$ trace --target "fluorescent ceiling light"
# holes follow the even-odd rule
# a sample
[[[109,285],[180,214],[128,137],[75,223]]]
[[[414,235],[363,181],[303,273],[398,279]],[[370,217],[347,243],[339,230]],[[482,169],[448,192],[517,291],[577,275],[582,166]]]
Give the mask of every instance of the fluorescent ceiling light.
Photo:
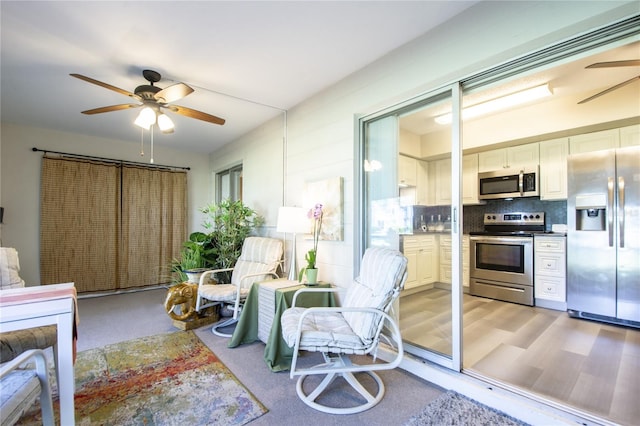
[[[462,109],[462,119],[468,119],[511,107],[529,102],[549,96],[553,94],[548,84],[545,84],[511,94],[485,102]],[[452,120],[452,113],[447,114],[435,117],[435,121],[440,124],[449,124]]]

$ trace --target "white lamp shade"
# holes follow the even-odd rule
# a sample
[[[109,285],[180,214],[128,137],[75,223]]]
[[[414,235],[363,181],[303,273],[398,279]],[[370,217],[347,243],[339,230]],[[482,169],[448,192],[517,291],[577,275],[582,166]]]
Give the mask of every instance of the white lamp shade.
[[[158,115],[157,119],[157,123],[160,130],[164,133],[173,133],[174,129],[174,124],[170,118],[166,115],[166,114],[162,113]]]
[[[147,130],[149,130],[150,126],[154,124],[156,120],[156,116],[154,110],[147,106],[142,109],[134,122],[134,124]]]
[[[277,225],[277,232],[290,233],[300,233],[309,232],[310,227],[305,208],[295,207],[279,207]]]

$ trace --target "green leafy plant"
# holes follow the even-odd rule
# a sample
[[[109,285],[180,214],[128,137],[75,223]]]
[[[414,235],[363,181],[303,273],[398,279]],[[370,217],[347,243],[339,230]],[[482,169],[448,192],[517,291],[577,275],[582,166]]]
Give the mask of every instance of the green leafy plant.
[[[318,244],[322,226],[323,212],[323,205],[318,203],[307,213],[308,218],[313,220],[313,248],[305,254],[306,266],[301,269],[298,277],[300,283],[304,275],[308,269],[315,269],[316,267],[317,252]]]
[[[254,210],[245,205],[241,200],[235,201],[225,200],[217,204],[211,203],[200,209],[206,216],[202,224],[206,232],[195,232],[190,235],[189,240],[183,243],[183,247],[179,259],[174,259],[171,265],[174,284],[186,281],[185,271],[192,269],[221,269],[233,267],[240,255],[244,239],[251,235],[256,228],[264,224],[264,219]],[[230,282],[231,272],[226,273],[219,273],[216,278],[221,282]]]

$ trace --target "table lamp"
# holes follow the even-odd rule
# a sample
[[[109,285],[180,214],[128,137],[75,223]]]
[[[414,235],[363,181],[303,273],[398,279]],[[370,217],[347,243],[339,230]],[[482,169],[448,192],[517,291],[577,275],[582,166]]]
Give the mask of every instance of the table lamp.
[[[294,281],[298,279],[297,275],[296,256],[296,233],[309,232],[309,220],[307,216],[305,208],[295,207],[286,207],[284,206],[279,208],[277,223],[277,232],[292,233],[293,237],[292,252],[288,279]]]

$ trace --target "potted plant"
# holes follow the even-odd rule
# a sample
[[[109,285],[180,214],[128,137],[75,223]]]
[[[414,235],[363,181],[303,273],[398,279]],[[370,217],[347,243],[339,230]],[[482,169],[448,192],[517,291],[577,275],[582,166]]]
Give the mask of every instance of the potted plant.
[[[209,204],[200,210],[208,216],[203,225],[208,232],[205,247],[211,251],[208,259],[214,269],[232,268],[240,255],[244,241],[255,229],[264,223],[264,219],[254,210],[247,206],[240,200],[235,201],[225,200],[217,204]],[[221,282],[230,282],[231,272],[218,274]]]
[[[236,201],[225,200],[217,204],[211,203],[199,210],[206,215],[203,226],[207,232],[195,232],[189,235],[189,240],[184,242],[179,258],[173,260],[171,265],[172,283],[176,284],[188,281],[188,274],[201,270],[230,268],[234,266],[241,252],[243,242],[255,229],[264,223],[264,219],[240,200]],[[222,282],[230,282],[230,273],[221,273],[216,278]]]
[[[306,273],[307,280],[307,284],[317,284],[317,272],[316,264],[318,243],[322,227],[323,211],[323,205],[318,203],[314,207],[313,209],[310,209],[307,215],[309,219],[313,219],[313,248],[305,254],[306,266],[301,269],[298,276],[299,282],[302,282],[302,278]]]

